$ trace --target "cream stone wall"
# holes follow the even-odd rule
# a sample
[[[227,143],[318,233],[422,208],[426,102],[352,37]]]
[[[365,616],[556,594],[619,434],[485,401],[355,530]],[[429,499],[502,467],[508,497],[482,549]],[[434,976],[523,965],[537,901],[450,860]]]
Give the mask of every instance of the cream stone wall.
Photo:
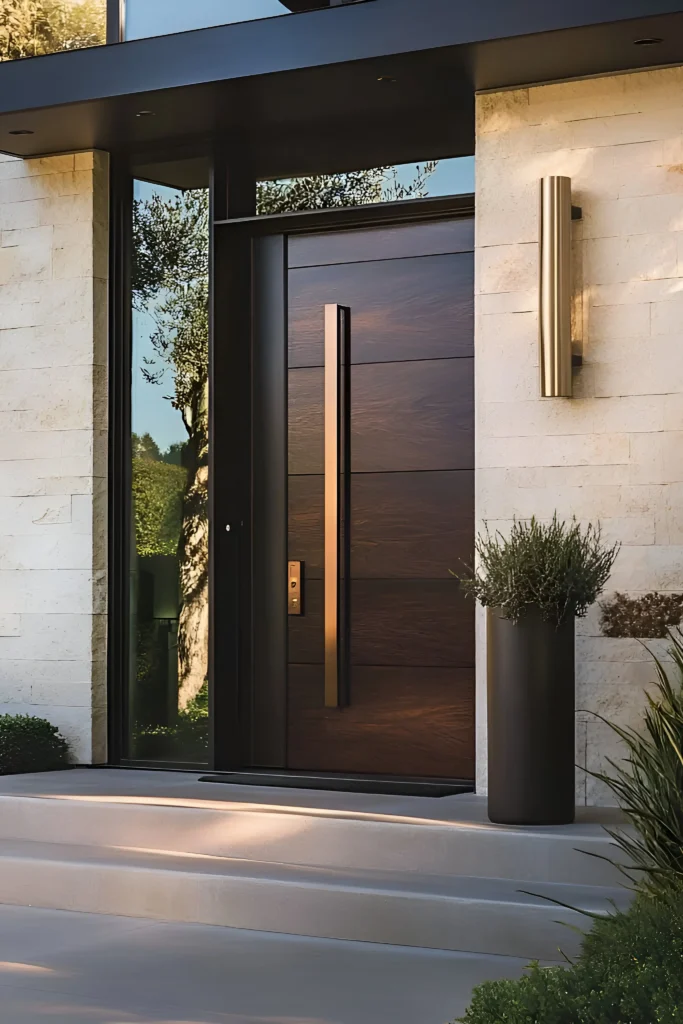
[[[683,69],[677,68],[480,95],[477,100],[477,270],[476,274],[477,520],[505,528],[517,517],[562,515],[602,523],[606,537],[623,543],[609,587],[635,595],[650,590],[683,592]],[[575,203],[583,207],[583,221],[575,224],[573,257],[577,300],[576,332],[584,346],[584,367],[576,373],[574,399],[539,399],[537,343],[538,179],[553,174],[572,176]],[[645,689],[655,673],[638,641],[601,637],[596,608],[577,627],[577,763],[594,770],[603,766],[605,755],[619,755],[611,730],[586,712],[597,711],[619,724],[639,725]],[[481,614],[478,627],[478,787],[486,789],[485,642]],[[580,772],[577,777],[578,801],[592,803],[607,799],[602,787]]]
[[[108,164],[105,154],[88,153],[24,161],[0,155],[0,713],[29,713],[49,718],[68,737],[77,762],[101,761],[106,757],[105,603],[106,599],[107,351]]]

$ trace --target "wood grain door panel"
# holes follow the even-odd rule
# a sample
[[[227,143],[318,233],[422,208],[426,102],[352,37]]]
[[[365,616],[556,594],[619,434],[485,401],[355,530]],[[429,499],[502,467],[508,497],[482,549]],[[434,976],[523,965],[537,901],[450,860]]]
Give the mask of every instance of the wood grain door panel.
[[[351,472],[384,472],[456,469],[472,469],[474,464],[474,420],[473,359],[449,359],[356,365],[351,371]],[[289,473],[294,474],[322,473],[324,458],[324,372],[322,368],[300,368],[289,372]]]
[[[460,254],[384,261],[379,263],[307,268],[290,272],[289,319],[289,367],[323,366],[323,307],[325,303],[338,303],[352,308],[352,363],[473,356],[473,261],[470,253]]]
[[[474,707],[474,670],[470,668],[359,667],[352,670],[351,705],[340,710],[323,707],[323,667],[290,665],[289,680],[289,763],[291,768],[305,770],[314,767],[320,771],[389,774],[467,779],[473,777],[474,765],[473,711]]]
[[[351,481],[351,569],[353,578],[406,579],[440,579],[451,569],[472,561],[474,522],[474,473],[470,470],[416,473],[353,474]],[[324,564],[324,479],[322,475],[289,477],[289,558],[306,561],[307,578],[322,578]]]
[[[474,471],[413,473],[359,474],[353,476],[351,486],[352,503],[351,566],[353,578],[407,579],[439,579],[451,568],[471,559],[473,541]]]
[[[288,264],[290,268],[318,266],[333,264],[354,263],[389,259],[469,252],[474,250],[474,222],[471,217],[458,220],[446,220],[393,227],[348,230],[333,233],[302,235],[289,240]]]
[[[470,667],[474,665],[474,602],[464,597],[456,580],[450,577],[437,580],[353,580],[352,585],[351,655],[352,664],[369,666]],[[323,636],[323,585],[321,580],[309,580],[305,587],[305,615],[290,620],[289,643],[289,661],[298,664],[322,664],[324,655]]]
[[[288,558],[305,562],[304,615],[288,618],[288,764],[293,769],[471,779],[474,772],[474,610],[449,572],[472,562],[474,542],[474,443],[473,254],[467,250],[428,256],[448,237],[462,241],[471,233],[472,221],[454,226],[415,225],[333,236],[301,239],[290,244],[289,300],[288,439]],[[324,431],[323,308],[333,302],[351,306],[350,441],[351,466],[350,705],[340,709],[324,708],[323,624],[324,530]]]

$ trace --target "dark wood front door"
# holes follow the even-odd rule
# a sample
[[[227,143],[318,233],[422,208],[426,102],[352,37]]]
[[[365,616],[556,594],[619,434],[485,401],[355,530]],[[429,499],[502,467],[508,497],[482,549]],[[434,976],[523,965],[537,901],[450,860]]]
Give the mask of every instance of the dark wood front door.
[[[289,339],[288,376],[288,558],[304,562],[304,615],[288,617],[287,765],[290,769],[471,779],[474,771],[474,612],[448,571],[472,559],[474,498],[473,293],[473,222],[470,218],[288,238]],[[325,707],[324,648],[324,405],[324,307],[335,302],[350,310],[350,517],[349,685],[341,707]]]

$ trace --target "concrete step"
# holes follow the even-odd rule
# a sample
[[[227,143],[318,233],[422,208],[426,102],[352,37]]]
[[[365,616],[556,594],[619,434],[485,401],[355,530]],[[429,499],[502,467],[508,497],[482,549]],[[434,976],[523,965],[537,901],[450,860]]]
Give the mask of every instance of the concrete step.
[[[564,909],[543,896],[595,913],[610,913],[612,900],[625,905],[629,895],[622,889],[535,883],[532,896],[520,891],[528,886],[518,881],[355,869],[351,871],[230,858],[19,840],[0,841],[0,903],[221,926],[312,937],[350,940],[547,960],[561,960],[560,948],[568,957],[577,954],[580,938],[568,924],[587,929],[591,919],[574,910]]]
[[[471,797],[452,797],[436,800],[384,798],[382,812],[334,807],[317,794],[322,806],[302,805],[298,791],[278,791],[278,804],[267,791],[244,791],[248,788],[227,787],[224,800],[210,799],[217,787],[195,783],[194,795],[168,796],[162,792],[145,794],[68,792],[44,794],[35,782],[37,793],[0,792],[0,838],[165,851],[169,853],[251,859],[345,870],[409,871],[446,876],[473,876],[588,886],[620,886],[624,877],[602,857],[618,857],[618,851],[598,824],[539,829],[502,827],[468,819]],[[404,812],[418,807],[421,815]],[[59,773],[68,778],[80,773]]]

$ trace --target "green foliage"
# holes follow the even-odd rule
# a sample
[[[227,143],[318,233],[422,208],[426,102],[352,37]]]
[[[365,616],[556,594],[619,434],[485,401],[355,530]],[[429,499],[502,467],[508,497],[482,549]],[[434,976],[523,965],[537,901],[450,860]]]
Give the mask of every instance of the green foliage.
[[[178,549],[183,511],[183,499],[187,483],[187,473],[183,466],[157,461],[147,456],[132,458],[132,483],[136,549],[139,556],[146,557],[157,555],[175,555]]]
[[[106,0],[3,0],[0,4],[0,61],[45,54],[63,50],[71,50],[106,43]]]
[[[531,966],[527,975],[520,979],[486,982],[475,989],[471,1004],[461,1021],[465,1024],[683,1024],[683,889],[679,888],[657,899],[641,895],[628,911],[597,920],[584,941],[581,955],[571,967],[542,968],[537,963]]]
[[[609,577],[619,546],[606,547],[602,542],[600,527],[588,526],[584,531],[574,519],[570,524],[560,522],[556,513],[547,525],[533,518],[528,522],[514,522],[509,538],[505,538],[500,532],[479,534],[476,543],[477,567],[460,579],[464,592],[485,606],[500,609],[504,617],[517,622],[532,608],[538,608],[544,620],[558,626],[571,616],[583,616],[602,591]]]
[[[15,715],[5,714],[0,716],[0,775],[54,770],[69,765],[69,750],[67,742],[60,734],[57,728],[46,720],[28,715]]]
[[[394,201],[424,197],[427,193],[426,182],[436,168],[438,161],[415,165],[415,178],[408,185],[400,184],[395,168],[387,167],[325,175],[316,175],[288,179],[258,182],[257,187],[257,212],[262,215],[366,205],[386,201]]]
[[[670,671],[676,680],[672,682],[663,663],[654,658],[658,678],[654,695],[648,694],[643,733],[606,722],[624,742],[627,750],[627,759],[618,764],[608,759],[611,773],[591,773],[606,784],[615,795],[619,804],[636,828],[635,835],[616,829],[608,831],[640,874],[639,885],[652,893],[666,891],[674,882],[683,885],[683,640],[680,634],[672,634],[671,665]]]
[[[626,595],[617,592],[612,600],[601,603],[601,632],[608,637],[655,638],[664,638],[668,636],[670,628],[680,624],[683,613],[683,595],[652,592],[638,598],[630,598]]]
[[[179,711],[175,724],[166,726],[156,725],[147,725],[137,728],[134,740],[136,757],[145,760],[165,759],[197,763],[206,761],[208,753],[208,731],[209,719],[208,696],[208,684],[206,683],[184,711]]]

